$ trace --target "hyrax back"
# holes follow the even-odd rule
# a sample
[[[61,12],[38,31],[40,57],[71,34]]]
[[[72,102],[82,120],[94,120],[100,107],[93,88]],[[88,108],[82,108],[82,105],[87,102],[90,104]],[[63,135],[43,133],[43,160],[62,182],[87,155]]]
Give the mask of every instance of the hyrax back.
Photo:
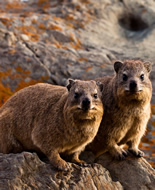
[[[114,158],[120,159],[124,159],[127,155],[127,151],[123,150],[120,146],[126,144],[129,146],[128,151],[139,157],[144,155],[138,148],[138,146],[143,135],[144,135],[147,123],[150,117],[150,102],[152,94],[152,87],[151,82],[149,78],[149,74],[151,70],[151,64],[137,60],[127,60],[124,62],[118,62],[120,61],[114,63],[115,75],[112,77],[108,76],[97,80],[104,84],[104,89],[102,95],[102,100],[104,108],[104,113],[103,117],[102,122],[97,135],[92,143],[88,146],[97,156],[107,151],[109,151]]]
[[[72,80],[70,79],[67,87],[56,86],[48,84],[42,84],[42,83],[25,88],[14,94],[0,109],[0,152],[4,153],[8,153],[12,152],[15,153],[27,150],[32,150],[46,155],[54,166],[61,170],[69,170],[69,165],[60,157],[59,153],[64,153],[70,154],[74,152],[73,161],[77,162],[81,162],[78,157],[80,152],[84,149],[86,145],[92,141],[98,130],[103,114],[103,108],[101,98],[101,91],[102,85],[98,85],[95,81],[88,81]]]

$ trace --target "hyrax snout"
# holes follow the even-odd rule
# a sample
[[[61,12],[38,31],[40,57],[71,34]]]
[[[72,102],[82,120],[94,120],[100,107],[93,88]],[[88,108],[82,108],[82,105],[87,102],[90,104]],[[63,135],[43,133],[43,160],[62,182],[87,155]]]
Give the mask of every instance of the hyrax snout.
[[[89,143],[93,140],[98,130],[103,114],[103,107],[101,97],[102,85],[97,83],[94,81],[82,81],[69,79],[67,87],[55,86],[53,85],[40,83],[23,89],[13,95],[0,109],[0,152],[5,153],[17,153],[23,151],[35,151],[39,153],[42,153],[47,156],[53,166],[61,170],[67,171],[69,168],[69,164],[60,157],[60,153],[69,154],[73,154],[72,162],[83,163],[83,161],[79,160],[79,154],[85,147]]]
[[[141,91],[137,84],[138,83],[134,80],[133,80],[131,81],[130,81],[129,86],[130,87],[126,90],[132,92],[136,92]]]
[[[78,108],[84,111],[89,111],[87,110],[95,109],[94,99],[97,99],[98,97],[98,95],[97,90],[94,90],[94,94],[93,95],[87,92],[83,92],[81,91],[80,93],[79,89],[75,89],[74,100],[75,98],[78,102]]]
[[[83,110],[87,110],[91,108],[90,102],[91,104],[91,102],[89,98],[84,98],[82,101],[82,106],[80,106]]]
[[[125,158],[128,154],[130,152],[139,157],[145,155],[138,148],[140,141],[145,132],[148,121],[150,117],[150,104],[152,93],[152,86],[149,77],[151,70],[151,63],[147,62],[143,62],[139,60],[127,60],[123,62],[119,61],[114,63],[114,68],[115,72],[114,76],[107,76],[96,80],[101,82],[104,86],[102,94],[102,100],[104,109],[104,113],[100,128],[97,135],[93,141],[88,147],[90,149],[97,155],[99,155],[107,151],[114,157],[121,160]],[[128,147],[128,151],[124,150],[121,146],[126,144]]]

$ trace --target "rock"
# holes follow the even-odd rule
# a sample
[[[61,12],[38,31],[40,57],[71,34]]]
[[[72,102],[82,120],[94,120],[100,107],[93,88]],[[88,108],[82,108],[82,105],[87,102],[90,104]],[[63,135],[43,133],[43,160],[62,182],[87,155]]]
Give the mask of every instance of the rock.
[[[52,166],[41,161],[35,153],[24,152],[20,154],[10,154],[6,155],[0,154],[0,189],[3,190],[12,189],[10,190],[24,189],[29,190],[31,189],[36,190],[40,189],[43,190],[52,189],[56,190],[63,189],[65,190],[70,189],[74,190],[83,189],[87,189],[92,190],[97,189],[108,190],[106,189],[113,190],[123,190],[123,188],[119,182],[113,182],[108,171],[100,165],[95,163],[93,167],[81,167],[72,163],[72,168],[70,172],[60,172],[53,169]]]
[[[105,154],[99,157],[96,161],[97,163],[92,164],[87,167],[81,167],[75,164],[70,163],[72,169],[68,172],[62,172],[55,169],[49,164],[47,160],[41,161],[36,153],[23,152],[19,154],[4,154],[0,153],[0,189],[3,190],[12,189],[10,190],[25,189],[32,189],[36,190],[40,189],[44,190],[49,189],[61,189],[66,190],[70,189],[74,190],[83,189],[95,190],[93,189],[110,190],[124,190],[122,189],[131,190],[153,190],[155,185],[155,171],[144,158],[137,159],[131,158],[127,160],[121,161],[113,161],[109,154]],[[81,156],[90,163],[94,159],[91,152],[84,152]]]
[[[14,34],[13,32],[10,32],[6,30],[0,28],[0,43],[1,45],[0,46],[4,48],[4,47],[11,46],[12,46],[16,43],[17,39]]]
[[[155,2],[151,0],[147,2],[144,0],[133,0],[129,1],[125,0],[98,0],[80,1],[74,0],[54,1],[9,1],[5,1],[0,0],[0,8],[7,10],[2,12],[0,19],[0,47],[4,50],[1,55],[0,67],[6,76],[10,70],[11,72],[7,77],[1,75],[2,84],[10,87],[13,92],[32,83],[25,83],[27,76],[15,68],[20,66],[22,70],[26,70],[33,84],[42,81],[61,85],[65,85],[68,78],[92,79],[106,75],[111,75],[113,72],[113,62],[117,59],[135,58],[153,62],[153,70],[151,74],[151,78],[154,90],[153,94],[152,103],[155,103],[155,65],[154,42],[153,44],[155,29],[154,25],[155,13]],[[15,82],[12,81],[12,72]],[[8,66],[4,68],[4,63]],[[15,78],[15,75],[20,76]],[[16,63],[15,65],[11,63]]]
[[[144,190],[148,189],[150,190],[154,190],[155,186],[155,171],[147,161],[143,158],[138,158],[140,159],[135,158],[131,158],[131,157],[126,160],[122,161],[114,161],[109,154],[104,154],[97,159],[96,162],[100,164],[110,172],[111,176],[113,181],[119,181],[122,185],[124,189],[129,190]]]

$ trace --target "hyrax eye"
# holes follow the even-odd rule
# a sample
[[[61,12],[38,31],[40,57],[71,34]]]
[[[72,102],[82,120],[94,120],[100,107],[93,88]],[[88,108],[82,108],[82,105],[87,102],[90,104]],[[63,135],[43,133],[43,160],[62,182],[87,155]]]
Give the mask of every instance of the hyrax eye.
[[[144,74],[141,74],[140,77],[140,78],[143,82],[144,78]]]
[[[123,74],[123,81],[127,81],[128,80],[128,76],[125,74]]]
[[[78,93],[74,93],[74,97],[76,100],[79,96],[79,94]]]
[[[96,93],[93,95],[96,100],[98,97],[98,95]]]

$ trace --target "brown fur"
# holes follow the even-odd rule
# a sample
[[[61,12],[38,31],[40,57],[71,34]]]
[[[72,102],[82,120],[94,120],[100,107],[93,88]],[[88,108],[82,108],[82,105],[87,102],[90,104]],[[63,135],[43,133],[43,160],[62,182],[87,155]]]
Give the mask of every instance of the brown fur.
[[[67,87],[56,86],[42,83],[25,88],[14,94],[0,109],[0,152],[5,153],[17,153],[26,150],[30,151],[31,150],[45,154],[49,159],[53,166],[54,166],[61,170],[69,170],[69,165],[60,157],[59,153],[75,154],[73,158],[75,162],[81,162],[78,157],[80,152],[84,149],[86,145],[92,141],[98,130],[103,114],[103,107],[101,99],[101,93],[100,86],[94,81],[88,81],[72,80],[70,79]],[[98,97],[94,97],[94,93],[98,95]]]
[[[128,152],[121,148],[120,144],[121,145],[127,144],[129,147],[128,151],[139,157],[143,156],[143,152],[141,152],[138,148],[141,139],[145,132],[148,121],[150,117],[150,102],[152,94],[152,87],[151,82],[149,78],[149,74],[151,70],[151,63],[144,63],[138,60],[127,60],[123,63],[119,62],[115,62],[114,66],[115,70],[115,75],[111,77],[109,76],[104,77],[96,80],[104,84],[104,88],[102,96],[102,100],[104,108],[104,113],[100,128],[97,135],[92,143],[88,145],[88,149],[91,149],[97,156],[107,151],[109,151],[113,157],[121,160],[125,158],[128,154]],[[144,80],[141,79],[143,74],[144,74]]]

